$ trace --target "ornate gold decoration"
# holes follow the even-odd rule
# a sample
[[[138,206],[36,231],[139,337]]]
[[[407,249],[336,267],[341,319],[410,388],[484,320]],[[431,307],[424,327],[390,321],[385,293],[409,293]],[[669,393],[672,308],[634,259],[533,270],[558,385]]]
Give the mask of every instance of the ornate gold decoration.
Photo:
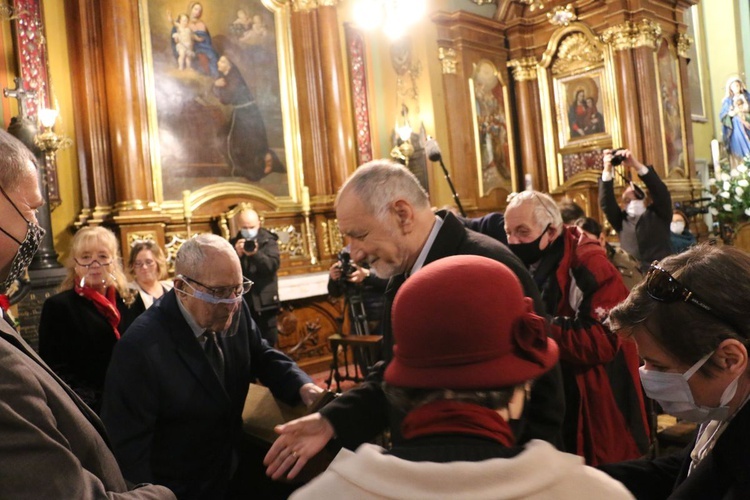
[[[318,0],[292,0],[291,3],[293,12],[309,12],[318,8],[319,4]]]
[[[515,59],[508,61],[507,67],[512,68],[514,80],[518,82],[533,80],[537,79],[538,61],[533,57],[523,57],[525,58]]]
[[[541,0],[517,0],[519,4],[520,3],[529,6],[529,10],[530,12],[534,12],[536,10],[545,8],[544,7],[544,2]]]
[[[604,59],[603,51],[596,47],[588,37],[582,33],[573,33],[562,40],[558,48],[557,57],[552,65],[552,71],[553,75],[557,75],[575,72],[601,64]]]
[[[324,251],[326,255],[336,255],[343,247],[343,237],[339,228],[337,219],[329,219],[321,223],[324,234],[323,246],[324,244]]]
[[[442,64],[442,74],[456,74],[457,59],[456,58],[456,52],[453,48],[439,47],[438,50],[438,57]]]
[[[336,7],[338,4],[338,0],[319,0],[319,6],[322,7]]]
[[[675,43],[677,50],[679,56],[683,58],[689,58],[689,48],[694,44],[694,39],[690,36],[684,33],[679,33],[675,35]]]
[[[165,235],[166,239],[165,249],[168,271],[169,275],[174,275],[174,268],[176,256],[181,246],[188,238],[187,232],[170,232]]]
[[[290,258],[299,257],[305,257],[304,235],[293,225],[286,225],[284,226],[280,226],[268,227],[267,229],[278,237],[278,242],[280,253],[287,254]]]
[[[578,19],[572,4],[568,4],[565,6],[560,6],[554,7],[551,11],[547,13],[547,18],[552,25],[559,26],[567,26]]]
[[[609,44],[615,51],[622,50],[633,49],[639,47],[649,47],[655,50],[658,48],[658,43],[662,35],[662,29],[660,24],[649,19],[643,19],[637,22],[627,21],[619,25],[613,26],[605,30],[601,37],[603,42]]]
[[[496,0],[470,0],[474,3],[479,6],[485,5],[493,3],[496,3]]]
[[[157,241],[157,236],[155,231],[144,231],[142,232],[132,232],[127,235],[127,243],[130,248],[137,242],[142,241]]]

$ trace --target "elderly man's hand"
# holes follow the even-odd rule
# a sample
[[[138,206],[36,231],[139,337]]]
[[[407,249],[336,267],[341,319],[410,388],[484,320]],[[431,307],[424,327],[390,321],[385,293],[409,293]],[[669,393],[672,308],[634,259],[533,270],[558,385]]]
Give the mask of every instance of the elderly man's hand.
[[[322,388],[311,382],[312,383],[307,383],[302,386],[299,391],[301,399],[306,406],[309,407],[316,401],[324,391]]]
[[[369,270],[359,266],[353,265],[353,270],[347,278],[349,282],[356,283],[360,283],[364,281],[370,274]]]
[[[266,474],[275,480],[279,479],[288,471],[287,478],[292,479],[297,476],[310,459],[320,452],[335,434],[334,430],[330,422],[319,413],[315,413],[292,421],[286,424],[275,427],[275,431],[280,435],[271,447],[263,462],[267,467]]]

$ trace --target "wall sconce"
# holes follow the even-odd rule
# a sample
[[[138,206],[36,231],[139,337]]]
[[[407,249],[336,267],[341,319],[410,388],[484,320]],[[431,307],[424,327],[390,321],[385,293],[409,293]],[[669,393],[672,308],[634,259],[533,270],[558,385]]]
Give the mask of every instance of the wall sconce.
[[[48,164],[54,163],[55,156],[57,151],[72,146],[72,140],[66,136],[56,134],[53,130],[56,121],[59,114],[59,110],[44,108],[38,110],[38,117],[41,125],[40,128],[41,132],[34,138],[35,144],[44,152]]]
[[[400,115],[397,117],[395,125],[395,131],[398,139],[398,143],[390,152],[391,157],[404,162],[406,167],[408,167],[409,160],[415,152],[415,150],[410,140],[413,130],[408,119],[408,109],[403,103]]]

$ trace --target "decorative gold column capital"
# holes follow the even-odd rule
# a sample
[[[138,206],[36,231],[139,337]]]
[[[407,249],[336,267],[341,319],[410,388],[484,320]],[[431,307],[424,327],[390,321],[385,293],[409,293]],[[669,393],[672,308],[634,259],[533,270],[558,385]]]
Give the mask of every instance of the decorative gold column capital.
[[[631,49],[641,47],[649,47],[655,50],[662,35],[662,29],[660,24],[649,19],[643,19],[637,22],[627,21],[626,22],[609,28],[605,30],[601,37],[602,41],[610,45],[615,51]]]
[[[523,57],[525,58],[514,59],[507,62],[507,67],[512,68],[513,79],[518,82],[533,80],[537,79],[538,61],[533,57]]]
[[[688,58],[689,56],[688,52],[690,48],[694,42],[694,39],[688,35],[683,33],[679,33],[675,35],[675,42],[677,49],[678,55],[683,58]]]
[[[318,8],[319,6],[319,0],[291,0],[292,10],[294,12],[300,12],[304,13],[309,12]],[[336,0],[329,0],[334,1]]]
[[[457,70],[457,55],[455,49],[447,47],[438,47],[438,58],[442,64],[442,74],[456,74]]]

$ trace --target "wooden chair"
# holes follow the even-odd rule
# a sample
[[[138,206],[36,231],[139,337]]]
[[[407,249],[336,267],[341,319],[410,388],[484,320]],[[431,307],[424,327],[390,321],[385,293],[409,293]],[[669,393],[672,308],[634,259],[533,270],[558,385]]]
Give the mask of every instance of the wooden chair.
[[[328,379],[325,381],[329,390],[334,380],[336,384],[336,392],[341,392],[341,381],[351,381],[357,383],[363,382],[368,373],[369,368],[379,359],[382,343],[382,335],[356,335],[342,336],[335,333],[328,338],[332,355],[331,367]]]

